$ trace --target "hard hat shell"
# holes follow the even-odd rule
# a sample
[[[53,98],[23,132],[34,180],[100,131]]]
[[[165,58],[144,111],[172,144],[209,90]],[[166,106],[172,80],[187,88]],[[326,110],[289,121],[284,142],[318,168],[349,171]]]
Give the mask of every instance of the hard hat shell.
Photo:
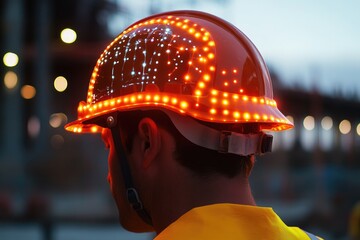
[[[67,130],[75,132],[101,132],[101,127],[91,123],[91,119],[116,111],[128,111],[134,109],[165,109],[190,116],[201,121],[219,123],[257,123],[260,130],[269,130],[278,131],[292,128],[293,124],[278,110],[274,99],[270,76],[264,61],[259,52],[251,41],[238,29],[224,20],[206,13],[195,11],[175,11],[157,14],[141,20],[130,26],[109,44],[98,60],[91,76],[86,102],[80,102],[78,109],[78,119],[66,125]]]

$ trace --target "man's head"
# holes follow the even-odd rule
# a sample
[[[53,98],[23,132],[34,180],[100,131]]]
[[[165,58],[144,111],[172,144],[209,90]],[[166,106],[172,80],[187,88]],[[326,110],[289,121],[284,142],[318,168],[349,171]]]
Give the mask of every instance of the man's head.
[[[233,192],[235,187],[241,193],[239,185],[246,183],[254,162],[254,155],[241,156],[230,153],[224,153],[202,147],[191,142],[180,133],[167,115],[162,111],[156,110],[142,111],[121,112],[117,116],[117,132],[122,140],[123,151],[131,173],[133,183],[149,215],[156,220],[154,224],[159,224],[160,215],[170,215],[169,208],[175,211],[179,208],[185,208],[180,198],[197,198],[190,201],[193,207],[202,205],[204,200],[216,203],[211,198],[203,199],[204,194],[216,194],[216,198],[221,198],[227,201],[232,201],[223,191],[212,187],[216,184],[222,189],[231,188]],[[102,134],[103,141],[109,149],[109,181],[113,195],[118,206],[121,223],[127,229],[133,231],[146,231],[152,228],[139,222],[139,218],[124,200],[126,200],[123,171],[113,139],[114,133],[109,130],[104,130]],[[227,186],[219,185],[226,182]],[[156,225],[156,229],[162,228]],[[231,183],[236,181],[236,185]],[[227,126],[232,129],[232,126]]]
[[[205,13],[193,11],[175,11],[155,15],[139,21],[130,26],[109,44],[98,60],[90,80],[86,102],[80,102],[78,109],[78,120],[66,125],[67,130],[75,132],[102,132],[105,143],[110,146],[109,162],[112,191],[121,211],[135,212],[122,200],[127,197],[130,204],[144,221],[151,225],[152,219],[160,212],[153,210],[172,202],[177,193],[170,190],[175,187],[184,194],[196,185],[205,190],[197,197],[206,200],[203,196],[223,186],[225,192],[229,182],[239,178],[247,178],[251,170],[255,154],[261,154],[271,150],[271,137],[262,131],[267,130],[279,131],[294,127],[277,108],[273,96],[271,80],[264,61],[256,48],[248,38],[234,26],[219,18]],[[192,191],[192,204],[202,204],[195,197],[197,191]],[[220,196],[207,203],[229,200]],[[204,178],[213,183],[204,186]],[[208,187],[219,184],[217,188]]]

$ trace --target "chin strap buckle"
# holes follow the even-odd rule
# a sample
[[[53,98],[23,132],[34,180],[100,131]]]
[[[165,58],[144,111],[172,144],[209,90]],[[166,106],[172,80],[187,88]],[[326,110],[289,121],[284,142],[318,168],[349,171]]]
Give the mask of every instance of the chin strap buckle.
[[[254,134],[241,134],[233,132],[227,131],[221,131],[220,134],[218,151],[222,153],[231,153],[240,155],[245,156],[256,154],[263,154],[267,152],[271,152],[272,146],[273,136],[262,132]]]
[[[133,209],[137,211],[143,209],[143,207],[142,202],[141,202],[137,192],[136,189],[132,188],[127,188],[127,198],[130,205],[131,205]]]
[[[259,149],[261,154],[269,152],[273,151],[272,150],[273,136],[268,134],[266,134],[264,133],[261,138],[261,143],[259,147],[261,148]]]

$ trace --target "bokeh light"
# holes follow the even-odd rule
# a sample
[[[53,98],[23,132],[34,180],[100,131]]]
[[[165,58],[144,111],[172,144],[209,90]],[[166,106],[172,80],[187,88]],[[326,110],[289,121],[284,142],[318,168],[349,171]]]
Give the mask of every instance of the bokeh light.
[[[339,125],[339,129],[342,134],[348,134],[351,130],[351,125],[350,121],[346,120],[342,120]]]
[[[315,120],[313,116],[309,116],[305,117],[305,118],[303,122],[303,125],[305,129],[310,131],[314,129],[315,127]]]
[[[50,141],[53,148],[55,149],[59,149],[63,146],[64,142],[64,137],[58,134],[52,136]]]
[[[33,86],[29,85],[24,85],[21,89],[21,94],[24,99],[30,99],[34,98],[36,94],[36,90]]]
[[[50,126],[54,128],[57,128],[67,123],[67,116],[63,113],[55,113],[51,115],[49,121]]]
[[[357,126],[356,130],[358,135],[360,136],[360,122]]]
[[[65,77],[61,76],[59,76],[55,78],[54,83],[54,87],[58,92],[62,92],[66,90],[68,85],[68,83]]]
[[[324,130],[330,130],[333,126],[333,121],[331,117],[327,116],[325,116],[321,121],[321,125]]]
[[[64,43],[70,44],[75,42],[77,37],[77,36],[76,32],[72,29],[68,28],[66,28],[62,30],[60,35],[61,39]]]
[[[19,58],[17,54],[10,52],[6,52],[8,53],[4,54],[3,59],[3,63],[4,61],[5,66],[9,67],[13,67],[17,65],[19,61]]]
[[[33,116],[33,117],[30,118],[27,125],[28,133],[31,138],[34,138],[38,136],[40,132],[40,121],[38,117]]]
[[[15,88],[18,82],[18,77],[16,73],[12,71],[9,71],[5,74],[4,79],[4,84],[6,88],[11,89]]]

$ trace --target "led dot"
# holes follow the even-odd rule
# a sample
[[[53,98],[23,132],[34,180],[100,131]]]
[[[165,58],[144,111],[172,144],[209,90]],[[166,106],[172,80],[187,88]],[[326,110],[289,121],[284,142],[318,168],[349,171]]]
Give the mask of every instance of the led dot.
[[[194,28],[190,28],[189,31],[189,33],[193,34],[195,31],[195,29]]]
[[[215,46],[215,42],[213,41],[211,41],[207,44],[210,46]]]
[[[268,116],[264,114],[263,117],[262,115],[263,120],[267,121],[269,117]]]
[[[238,112],[234,112],[233,114],[234,118],[238,118],[236,119],[240,118],[240,113]]]
[[[243,116],[245,120],[249,120],[250,118],[250,114],[246,112],[243,114]]]
[[[346,120],[342,120],[339,125],[339,129],[342,134],[348,134],[351,130],[351,125],[350,121]]]
[[[205,57],[201,57],[200,56],[199,61],[204,63],[208,61],[207,60]]]
[[[208,41],[209,39],[209,37],[207,36],[205,36],[201,39],[204,41]]]
[[[223,109],[223,114],[226,115],[230,114],[229,113],[229,111],[225,109],[224,111]]]
[[[211,71],[215,71],[215,67],[214,66],[210,66],[209,69]]]
[[[237,69],[233,69],[233,73],[236,74],[237,73]]]
[[[210,109],[210,113],[212,114],[216,114],[216,109],[212,109],[214,108]]]
[[[196,38],[198,38],[202,35],[198,32],[196,32],[195,35]]]
[[[252,101],[253,103],[257,103],[258,101],[259,100],[255,97],[252,97]]]
[[[155,95],[154,97],[154,101],[159,101],[160,100],[160,96],[159,95]]]
[[[196,90],[195,93],[196,96],[201,96],[202,94],[203,93],[199,90]]]
[[[199,82],[198,84],[199,88],[205,88],[205,83],[203,82]]]
[[[92,126],[90,131],[93,133],[99,132],[98,131],[98,127],[96,126]]]
[[[262,104],[266,103],[265,102],[265,101],[262,97],[260,100],[261,105]]]
[[[224,69],[222,72],[222,75],[226,75],[226,71]]]
[[[225,99],[222,101],[223,106],[224,105],[228,105],[229,103],[229,101]]]
[[[260,119],[260,115],[258,114],[254,114],[254,118],[255,120],[259,120]]]
[[[188,103],[184,101],[183,100],[180,104],[180,107],[184,109],[188,107]]]
[[[214,89],[212,91],[211,89],[211,94],[216,96],[217,94],[218,96],[218,91]]]
[[[239,99],[239,95],[235,95],[237,94],[233,95],[233,99],[238,100]]]
[[[164,96],[162,100],[163,100],[164,104],[165,103],[169,102],[169,97],[165,96]]]
[[[178,100],[176,98],[172,98],[171,101],[171,103],[175,105],[176,103],[177,105]]]
[[[248,101],[249,100],[248,96],[244,96],[242,97],[243,101]]]
[[[205,81],[209,81],[210,79],[210,75],[209,74],[205,74],[203,77]]]
[[[217,98],[211,98],[210,102],[211,100],[211,104],[212,102],[213,104],[217,103]]]
[[[187,81],[190,80],[190,75],[186,74],[188,75],[185,75],[184,79]]]

